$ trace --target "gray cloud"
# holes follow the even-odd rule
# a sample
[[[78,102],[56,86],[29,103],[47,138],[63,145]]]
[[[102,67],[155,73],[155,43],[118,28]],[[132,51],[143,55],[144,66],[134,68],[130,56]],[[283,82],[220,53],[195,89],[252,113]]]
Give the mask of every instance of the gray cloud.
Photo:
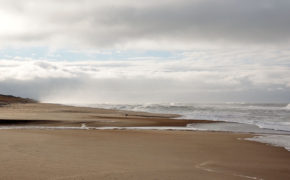
[[[182,3],[178,5],[167,5],[159,7],[140,9],[126,8],[114,9],[113,11],[105,10],[108,16],[102,16],[101,18],[105,24],[108,24],[113,28],[123,27],[124,32],[120,31],[122,37],[135,37],[155,38],[159,39],[166,38],[176,39],[184,41],[194,42],[196,40],[216,41],[214,40],[257,42],[289,42],[290,32],[289,18],[290,12],[290,5],[289,1],[254,1],[246,0],[242,1],[238,0],[218,1],[207,0],[207,1]]]
[[[289,50],[272,49],[264,53],[264,49],[243,50],[239,49],[235,50],[214,50],[186,52],[183,59],[162,61],[158,60],[154,60],[84,61],[75,61],[77,62],[63,61],[27,60],[0,60],[0,92],[34,98],[47,102],[70,103],[102,103],[109,102],[113,103],[172,102],[222,101],[276,102],[281,101],[285,102],[290,101],[290,75]]]
[[[205,43],[248,44],[263,44],[275,45],[289,43],[290,37],[290,2],[287,0],[225,0],[221,1],[209,0],[194,0],[196,1],[182,0],[161,1],[158,3],[151,1],[145,2],[138,4],[128,0],[118,1],[118,3],[109,1],[95,1],[91,0],[81,1],[68,0],[64,1],[54,1],[41,2],[34,0],[12,1],[6,1],[2,0],[0,6],[5,9],[9,16],[12,22],[14,17],[22,23],[16,21],[15,26],[11,25],[10,29],[19,28],[24,29],[20,32],[9,31],[0,33],[0,40],[8,44],[19,43],[35,45],[36,44],[55,46],[77,46],[105,48],[122,47],[134,47],[138,43],[145,48],[150,48],[151,43],[166,45],[170,48],[169,44],[184,47],[194,44]]]
[[[52,0],[48,1],[28,0],[0,0],[0,48],[18,46],[28,48],[29,46],[72,49],[82,52],[86,50],[115,49],[181,49],[183,53],[178,60],[147,60],[143,59],[110,61],[78,61],[74,62],[62,61],[34,60],[29,60],[19,57],[12,60],[0,60],[0,92],[40,99],[49,102],[85,102],[89,103],[102,102],[161,102],[180,101],[185,102],[208,101],[289,101],[290,83],[289,45],[290,35],[290,4],[289,0],[157,0],[138,1],[128,0],[81,0]]]

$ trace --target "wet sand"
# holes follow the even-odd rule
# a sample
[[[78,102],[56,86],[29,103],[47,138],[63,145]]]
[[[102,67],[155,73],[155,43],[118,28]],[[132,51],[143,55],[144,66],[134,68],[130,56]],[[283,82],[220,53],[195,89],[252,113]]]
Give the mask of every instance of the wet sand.
[[[78,127],[84,123],[88,126],[98,127],[109,126],[123,127],[148,126],[181,126],[183,127],[190,123],[210,123],[214,121],[194,120],[181,120],[171,119],[174,118],[179,117],[179,115],[169,114],[156,114],[141,112],[124,111],[104,109],[83,107],[79,107],[60,105],[56,104],[34,103],[28,104],[11,104],[0,108],[0,125],[32,125],[55,126],[73,126]]]
[[[22,179],[26,180],[43,179],[118,179],[126,180],[135,179],[153,180],[158,179],[180,179],[184,180],[191,179],[267,179],[290,179],[290,153],[283,148],[274,147],[260,143],[242,140],[244,138],[252,137],[252,134],[245,134],[214,132],[174,131],[132,130],[53,130],[21,129],[5,130],[1,129],[0,134],[0,179]],[[0,120],[1,126],[21,125],[78,126],[85,122],[88,126],[166,126],[184,126],[188,123],[201,122],[200,120],[174,120],[169,118],[177,117],[177,115],[168,115],[134,112],[65,106],[49,104],[12,104],[0,108]]]

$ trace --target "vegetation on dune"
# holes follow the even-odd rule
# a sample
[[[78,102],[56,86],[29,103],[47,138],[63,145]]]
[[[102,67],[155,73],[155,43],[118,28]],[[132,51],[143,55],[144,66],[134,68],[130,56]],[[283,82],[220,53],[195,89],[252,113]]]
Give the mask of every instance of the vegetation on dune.
[[[1,95],[0,93],[0,105],[2,105],[14,103],[34,103],[38,102],[34,100],[33,99],[25,98],[18,97],[10,95]]]

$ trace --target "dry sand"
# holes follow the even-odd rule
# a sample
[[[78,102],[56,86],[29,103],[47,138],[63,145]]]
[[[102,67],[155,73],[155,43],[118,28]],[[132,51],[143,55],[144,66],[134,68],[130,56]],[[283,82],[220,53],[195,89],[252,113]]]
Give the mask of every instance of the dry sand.
[[[135,179],[153,180],[158,179],[176,179],[180,180],[195,179],[271,179],[286,180],[290,179],[290,153],[284,149],[263,144],[238,139],[254,136],[249,134],[242,134],[210,132],[175,131],[97,130],[25,130],[0,130],[0,179],[21,179],[25,180],[44,179],[118,179],[126,180]],[[82,108],[49,104],[14,104],[0,108],[0,122],[4,125],[18,124],[25,125],[46,124],[55,126],[74,125],[78,126],[83,122],[96,126],[112,125],[117,126],[143,126],[156,125],[160,126],[167,125],[182,126],[189,122],[169,119],[176,115],[167,115],[118,111],[89,108]],[[190,121],[191,123],[200,121]]]

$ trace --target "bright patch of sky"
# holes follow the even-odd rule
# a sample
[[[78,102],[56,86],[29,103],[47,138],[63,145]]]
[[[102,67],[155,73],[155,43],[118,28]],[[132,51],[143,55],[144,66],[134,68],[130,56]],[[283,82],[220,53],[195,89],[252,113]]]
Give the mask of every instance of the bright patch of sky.
[[[79,50],[57,49],[53,49],[42,47],[32,47],[30,48],[10,48],[0,49],[0,59],[15,59],[46,60],[74,61],[91,60],[140,60],[145,59],[150,60],[148,59],[170,60],[183,58],[183,52],[179,51],[151,50],[127,50],[123,51],[119,50],[104,50],[100,51],[94,50]]]

